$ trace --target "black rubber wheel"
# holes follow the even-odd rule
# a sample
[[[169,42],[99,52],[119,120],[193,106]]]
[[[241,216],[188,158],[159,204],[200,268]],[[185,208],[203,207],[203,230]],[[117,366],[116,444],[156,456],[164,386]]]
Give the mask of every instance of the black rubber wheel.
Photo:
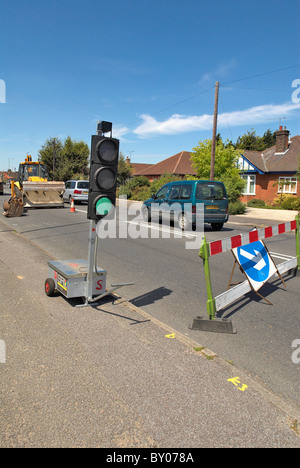
[[[211,224],[212,230],[217,231],[221,230],[223,227],[223,223],[213,223]]]
[[[151,220],[151,214],[150,209],[145,206],[143,206],[142,209],[142,214],[143,218],[146,222],[150,222]]]
[[[53,296],[55,292],[55,283],[53,279],[51,278],[47,278],[45,282],[45,292],[47,296]]]
[[[181,213],[178,218],[178,223],[179,227],[182,231],[186,231],[189,230],[190,226],[190,223],[186,214],[185,213]]]

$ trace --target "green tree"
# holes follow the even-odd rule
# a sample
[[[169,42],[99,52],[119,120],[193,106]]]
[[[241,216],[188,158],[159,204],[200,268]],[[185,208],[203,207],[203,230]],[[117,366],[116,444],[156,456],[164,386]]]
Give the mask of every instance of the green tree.
[[[89,147],[85,142],[81,141],[72,140],[71,137],[67,137],[63,144],[59,138],[49,138],[38,152],[40,161],[44,163],[48,168],[50,179],[66,181],[66,180],[74,178],[78,179],[87,177],[88,173],[89,151]],[[55,151],[55,169],[53,174],[53,155]]]
[[[125,184],[127,180],[131,177],[132,166],[129,165],[131,164],[127,164],[124,155],[120,151],[118,166],[118,185],[121,186]]]
[[[262,138],[263,140],[264,147],[263,150],[271,147],[275,145],[276,143],[276,132],[272,132],[269,128],[264,134]]]
[[[276,143],[276,133],[271,131],[269,128],[262,137],[256,135],[256,131],[252,129],[252,131],[245,134],[239,137],[238,138],[235,147],[239,149],[249,150],[256,151],[263,151],[268,148],[272,146]]]
[[[47,139],[38,152],[38,157],[39,161],[46,165],[51,180],[59,180],[58,173],[58,165],[61,160],[62,154],[63,144],[59,138],[51,138]],[[55,170],[53,175],[53,173],[53,162],[54,160]]]
[[[216,143],[215,156],[215,180],[221,181],[224,183],[228,193],[229,201],[234,202],[239,198],[245,185],[245,181],[241,178],[237,163],[240,156],[239,151],[234,148],[234,146],[227,143],[225,145],[220,138]],[[211,152],[212,140],[204,140],[196,147],[193,150],[191,158],[194,167],[197,172],[198,178],[209,180],[210,176],[211,158]]]

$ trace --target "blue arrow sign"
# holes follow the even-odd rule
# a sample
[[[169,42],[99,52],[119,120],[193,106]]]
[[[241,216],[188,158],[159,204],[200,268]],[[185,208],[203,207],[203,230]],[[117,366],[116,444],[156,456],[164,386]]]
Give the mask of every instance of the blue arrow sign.
[[[262,241],[258,241],[253,243],[245,245],[236,249],[233,249],[233,253],[234,253],[240,265],[247,276],[250,282],[256,291],[272,276],[276,273],[276,268],[265,246]]]

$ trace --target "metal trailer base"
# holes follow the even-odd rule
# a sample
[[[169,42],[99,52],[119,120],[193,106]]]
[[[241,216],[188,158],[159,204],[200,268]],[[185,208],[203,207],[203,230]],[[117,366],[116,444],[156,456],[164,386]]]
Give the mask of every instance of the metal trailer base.
[[[209,319],[209,318],[199,316],[195,318],[192,325],[190,325],[189,329],[194,330],[212,332],[219,333],[232,334],[236,334],[237,332],[233,327],[233,325],[230,319],[222,318]]]
[[[88,282],[87,278],[88,274],[88,261],[81,259],[76,259],[72,260],[66,260],[50,261],[48,262],[49,270],[49,278],[52,278],[55,284],[55,289],[68,299],[82,297],[86,297],[88,293]],[[92,295],[96,296],[106,291],[106,279],[107,271],[100,269],[96,272],[94,268],[92,282]]]
[[[66,299],[81,298],[86,302],[75,306],[78,307],[96,306],[100,300],[122,287],[135,284],[133,283],[128,283],[112,284],[110,290],[106,290],[106,281],[107,271],[99,269],[93,271],[92,286],[91,285],[92,296],[89,298],[89,291],[88,272],[89,266],[87,261],[82,259],[77,259],[73,260],[48,261],[49,271],[49,276],[46,282],[52,280],[54,285],[54,289],[63,295]]]
[[[95,261],[97,252],[96,231],[96,221],[90,220],[89,238],[88,247],[88,260],[79,259],[71,260],[57,260],[48,262],[49,270],[49,276],[46,280],[45,285],[45,291],[48,296],[52,296],[56,290],[68,299],[75,298],[82,298],[84,303],[75,307],[83,307],[95,305],[99,301],[106,296],[112,293],[118,289],[125,286],[134,285],[132,282],[128,283],[112,284],[110,290],[106,290],[106,283],[107,271],[97,267]]]

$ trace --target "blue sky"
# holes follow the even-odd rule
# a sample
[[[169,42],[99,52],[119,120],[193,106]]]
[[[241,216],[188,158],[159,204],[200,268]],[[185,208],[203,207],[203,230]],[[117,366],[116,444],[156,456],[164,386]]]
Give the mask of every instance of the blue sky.
[[[0,170],[17,167],[28,152],[36,159],[38,151],[47,138],[56,137],[63,140],[68,136],[89,144],[98,120],[113,121],[113,136],[120,138],[120,149],[125,156],[131,156],[131,161],[154,163],[184,150],[189,152],[202,140],[211,138],[215,82],[220,81],[220,93],[218,130],[224,139],[236,140],[238,136],[254,129],[261,136],[267,129],[278,130],[280,117],[293,136],[300,133],[300,91],[299,29],[300,11],[300,0],[212,0],[208,1],[198,0],[0,0]]]

